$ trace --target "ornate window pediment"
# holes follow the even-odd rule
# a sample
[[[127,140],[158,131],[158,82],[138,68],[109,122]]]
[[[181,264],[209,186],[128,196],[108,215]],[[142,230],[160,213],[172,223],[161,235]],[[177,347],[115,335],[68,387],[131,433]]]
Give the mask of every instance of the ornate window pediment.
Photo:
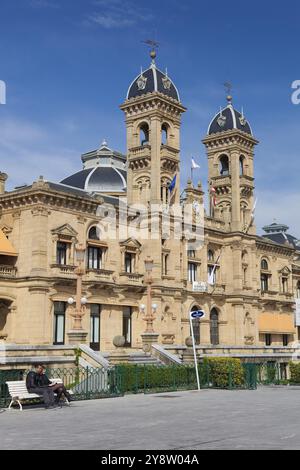
[[[51,231],[52,235],[56,235],[63,238],[67,238],[72,239],[77,237],[78,233],[68,224],[64,224],[64,225],[52,230]]]
[[[283,276],[288,276],[292,273],[291,272],[290,268],[286,266],[287,267],[285,267],[278,272]]]
[[[135,239],[134,238],[130,238],[122,242],[120,242],[120,246],[127,250],[136,251],[140,251],[142,245]]]

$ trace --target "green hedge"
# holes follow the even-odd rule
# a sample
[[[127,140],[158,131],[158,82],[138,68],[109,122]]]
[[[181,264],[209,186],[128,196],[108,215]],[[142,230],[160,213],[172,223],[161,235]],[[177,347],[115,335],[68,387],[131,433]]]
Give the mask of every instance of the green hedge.
[[[120,377],[121,389],[122,393],[137,393],[150,391],[187,390],[197,388],[197,383],[195,370],[194,366],[188,365],[157,366],[147,365],[134,365],[127,364],[115,366],[115,371]],[[220,388],[224,389],[239,388],[248,388],[246,377],[246,372],[240,360],[227,358],[209,358],[204,360],[199,366],[200,383],[202,388]]]
[[[290,375],[290,383],[295,384],[300,384],[300,363],[291,362],[289,363]]]
[[[201,368],[201,379],[202,384],[206,383],[208,387],[223,388],[243,388],[245,385],[245,371],[241,362],[240,359],[228,358],[208,358],[203,360],[203,364]]]
[[[194,367],[188,366],[163,366],[141,365],[133,365],[128,364],[116,366],[116,372],[121,376],[121,389],[122,393],[137,393],[151,391],[157,391],[185,389],[193,389],[197,388],[196,376]]]

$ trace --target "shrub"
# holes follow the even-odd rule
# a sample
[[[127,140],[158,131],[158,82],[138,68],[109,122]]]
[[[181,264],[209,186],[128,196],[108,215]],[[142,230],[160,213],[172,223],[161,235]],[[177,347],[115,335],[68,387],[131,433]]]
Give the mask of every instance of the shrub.
[[[300,384],[300,363],[291,362],[289,363],[290,375],[290,383],[299,384]]]
[[[212,386],[218,388],[242,388],[245,384],[245,376],[244,369],[240,360],[241,359],[227,358],[205,358],[201,367],[201,371],[202,385],[204,382],[208,386]]]

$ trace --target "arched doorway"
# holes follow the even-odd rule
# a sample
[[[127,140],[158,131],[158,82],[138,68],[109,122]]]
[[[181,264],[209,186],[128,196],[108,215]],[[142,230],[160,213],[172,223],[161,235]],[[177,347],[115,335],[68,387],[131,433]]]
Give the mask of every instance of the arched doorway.
[[[214,308],[211,312],[210,315],[210,337],[211,343],[214,347],[215,346],[219,345],[219,314],[217,310],[217,309]]]

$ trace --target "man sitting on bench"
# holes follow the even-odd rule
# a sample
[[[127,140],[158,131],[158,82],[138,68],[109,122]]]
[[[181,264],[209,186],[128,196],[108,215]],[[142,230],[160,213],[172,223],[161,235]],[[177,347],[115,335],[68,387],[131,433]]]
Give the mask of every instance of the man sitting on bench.
[[[71,402],[71,396],[67,391],[62,383],[58,384],[53,384],[48,378],[45,373],[45,367],[39,364],[35,368],[35,372],[31,371],[27,376],[26,381],[26,386],[29,393],[35,393],[43,397],[46,409],[51,408],[55,406],[55,393],[57,394],[56,403],[58,404],[63,394],[64,394],[68,401]]]

